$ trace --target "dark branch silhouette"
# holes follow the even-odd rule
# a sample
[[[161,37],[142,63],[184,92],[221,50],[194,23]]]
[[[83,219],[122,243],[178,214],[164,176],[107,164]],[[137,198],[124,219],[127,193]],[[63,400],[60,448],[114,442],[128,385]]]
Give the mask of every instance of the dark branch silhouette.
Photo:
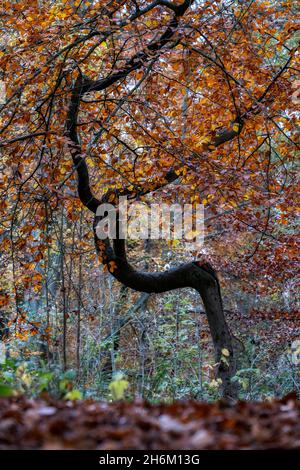
[[[125,241],[117,238],[113,242],[113,247],[108,239],[99,241],[96,231],[97,224],[104,217],[95,216],[93,225],[94,229],[96,250],[103,264],[107,266],[115,278],[125,286],[141,292],[154,293],[159,293],[181,288],[194,288],[200,295],[204,304],[214,345],[219,377],[222,381],[223,396],[235,398],[237,390],[231,379],[236,370],[236,362],[234,352],[232,336],[227,325],[224,314],[219,282],[215,272],[208,263],[192,262],[184,264],[176,268],[161,272],[144,272],[136,270],[127,260]],[[98,81],[93,81],[79,73],[75,84],[72,90],[66,125],[66,135],[69,140],[69,147],[77,173],[78,187],[78,193],[82,204],[95,214],[100,204],[108,201],[109,193],[105,194],[99,199],[93,195],[90,187],[88,167],[84,159],[81,155],[81,149],[77,131],[77,120],[81,98],[87,93],[94,90],[103,90],[143,65],[151,54],[156,53],[171,41],[178,24],[178,17],[184,14],[191,2],[185,2],[181,5],[171,7],[169,2],[158,2],[171,8],[174,12],[174,17],[164,33],[157,41],[150,43],[147,48],[129,60],[127,66],[120,71],[108,77]],[[218,135],[210,142],[210,147],[216,147],[231,140],[242,131],[243,122],[237,117],[236,123],[239,126],[234,126]],[[145,189],[140,188],[140,193],[145,194],[172,182],[179,177],[172,167],[165,175],[165,181],[150,189],[145,184]],[[126,188],[119,191],[114,191],[115,197],[114,203],[117,203],[118,196],[133,193]],[[228,356],[225,362],[222,352],[225,348],[228,352]]]

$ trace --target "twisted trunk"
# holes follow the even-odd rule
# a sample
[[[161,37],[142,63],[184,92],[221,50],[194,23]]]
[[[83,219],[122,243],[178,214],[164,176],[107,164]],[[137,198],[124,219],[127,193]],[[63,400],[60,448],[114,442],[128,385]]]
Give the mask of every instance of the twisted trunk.
[[[233,339],[227,324],[224,313],[219,282],[217,276],[212,268],[208,263],[192,262],[183,264],[176,268],[161,272],[147,272],[137,271],[127,260],[124,240],[114,240],[114,250],[111,249],[108,242],[106,240],[106,256],[105,261],[107,265],[113,261],[116,267],[111,274],[124,285],[137,291],[149,293],[161,293],[181,288],[194,288],[201,296],[205,309],[207,317],[215,351],[215,360],[218,365],[217,372],[218,378],[222,380],[221,387],[223,396],[229,398],[237,398],[237,385],[232,383],[231,378],[236,374],[236,361],[233,344]],[[103,251],[99,250],[99,245],[97,242],[97,236],[95,231],[96,247],[99,254],[103,257]],[[221,351],[225,349],[229,352],[225,363],[225,358]],[[96,216],[94,226],[98,223]]]

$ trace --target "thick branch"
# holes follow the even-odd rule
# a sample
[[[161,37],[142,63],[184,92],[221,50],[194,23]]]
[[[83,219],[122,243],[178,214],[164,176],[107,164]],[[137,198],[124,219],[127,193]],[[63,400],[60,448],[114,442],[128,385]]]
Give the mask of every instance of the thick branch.
[[[90,210],[95,214],[100,202],[92,193],[90,186],[88,169],[85,161],[82,157],[79,139],[77,133],[77,120],[80,102],[85,93],[103,90],[119,80],[126,77],[129,73],[141,67],[150,59],[152,59],[154,54],[160,50],[171,40],[178,25],[179,19],[195,0],[185,0],[183,3],[177,6],[169,2],[162,2],[158,1],[156,5],[166,5],[174,11],[174,16],[170,22],[165,32],[157,40],[150,42],[145,50],[141,51],[128,60],[126,67],[119,71],[103,79],[94,81],[82,76],[80,72],[73,88],[67,117],[66,128],[66,135],[70,141],[70,150],[77,173],[78,177],[78,191],[81,202]],[[177,177],[175,173],[171,171],[167,178],[167,182],[173,181]]]
[[[236,361],[233,346],[233,340],[225,319],[222,302],[219,282],[213,269],[208,263],[202,264],[198,262],[192,262],[183,264],[176,268],[161,272],[146,272],[138,271],[126,260],[126,252],[124,240],[114,240],[114,249],[113,251],[108,240],[98,240],[96,230],[97,224],[99,219],[96,217],[94,223],[94,229],[97,251],[100,257],[115,278],[124,285],[137,291],[149,293],[160,293],[180,288],[194,288],[201,296],[207,316],[215,350],[215,358],[218,365],[218,375],[222,382],[222,388],[224,396],[235,398],[237,391],[236,386],[230,381],[236,371]],[[225,363],[224,361],[223,352],[225,348],[228,352],[228,356]]]
[[[79,74],[73,89],[68,112],[66,124],[66,130],[65,134],[69,140],[69,146],[75,168],[77,172],[78,190],[79,197],[83,205],[85,206],[95,214],[98,206],[99,206],[100,202],[93,194],[90,187],[88,167],[84,159],[81,155],[81,148],[76,128],[77,124],[77,119],[81,97],[83,93],[83,88],[89,80],[85,77]]]
[[[137,53],[131,58],[127,62],[125,67],[103,79],[86,82],[82,90],[82,95],[88,92],[95,91],[101,91],[107,88],[121,79],[123,79],[133,71],[142,67],[148,60],[153,59],[154,54],[168,44],[173,37],[178,25],[180,16],[183,16],[186,11],[195,0],[185,0],[182,4],[177,6],[172,4],[171,2],[158,1],[157,5],[166,5],[174,11],[174,15],[164,33],[160,37],[160,38],[149,43],[145,49]]]

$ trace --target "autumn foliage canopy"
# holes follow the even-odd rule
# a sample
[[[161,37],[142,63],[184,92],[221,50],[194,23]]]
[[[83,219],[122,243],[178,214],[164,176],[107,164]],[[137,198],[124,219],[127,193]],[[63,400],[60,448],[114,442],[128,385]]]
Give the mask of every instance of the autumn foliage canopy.
[[[56,235],[51,228],[51,220],[62,211],[71,223],[82,217],[82,206],[77,195],[77,183],[69,146],[66,124],[72,91],[78,77],[84,77],[90,84],[81,100],[77,124],[82,156],[88,166],[93,193],[100,196],[111,191],[127,191],[132,198],[145,198],[144,193],[151,192],[166,201],[204,203],[206,210],[206,228],[212,244],[205,254],[219,270],[259,283],[262,290],[272,287],[273,280],[283,282],[294,275],[296,256],[295,228],[297,195],[296,167],[299,133],[299,19],[294,1],[237,1],[121,0],[57,1],[49,2],[30,0],[14,2],[1,2],[1,41],[0,45],[1,103],[0,131],[1,135],[0,203],[1,215],[0,240],[2,254],[1,271],[6,277],[9,266],[15,290],[1,293],[1,305],[18,296],[24,288],[38,294],[43,281],[42,270]],[[93,233],[87,233],[81,245],[88,251],[93,251]],[[176,176],[170,185],[167,177],[171,170]],[[84,209],[83,218],[91,215]]]

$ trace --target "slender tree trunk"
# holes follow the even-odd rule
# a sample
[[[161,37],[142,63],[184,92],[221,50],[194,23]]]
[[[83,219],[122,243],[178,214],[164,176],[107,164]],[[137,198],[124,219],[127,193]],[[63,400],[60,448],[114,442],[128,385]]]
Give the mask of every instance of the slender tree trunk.
[[[64,253],[65,249],[64,244],[64,233],[63,235],[64,227],[64,214],[62,209],[61,219],[60,238],[61,262],[61,291],[62,295],[63,313],[63,328],[62,343],[63,365],[64,370],[68,369],[67,368],[67,350],[66,352],[67,344],[67,307],[66,294],[65,277],[64,264],[65,258]]]
[[[81,243],[82,239],[83,223],[83,209],[80,213],[79,232],[79,255],[78,284],[78,288],[77,311],[77,320],[76,343],[76,360],[77,374],[77,378],[80,379],[80,361],[81,339],[81,314],[82,292],[82,284],[83,280],[82,273],[82,250]]]

